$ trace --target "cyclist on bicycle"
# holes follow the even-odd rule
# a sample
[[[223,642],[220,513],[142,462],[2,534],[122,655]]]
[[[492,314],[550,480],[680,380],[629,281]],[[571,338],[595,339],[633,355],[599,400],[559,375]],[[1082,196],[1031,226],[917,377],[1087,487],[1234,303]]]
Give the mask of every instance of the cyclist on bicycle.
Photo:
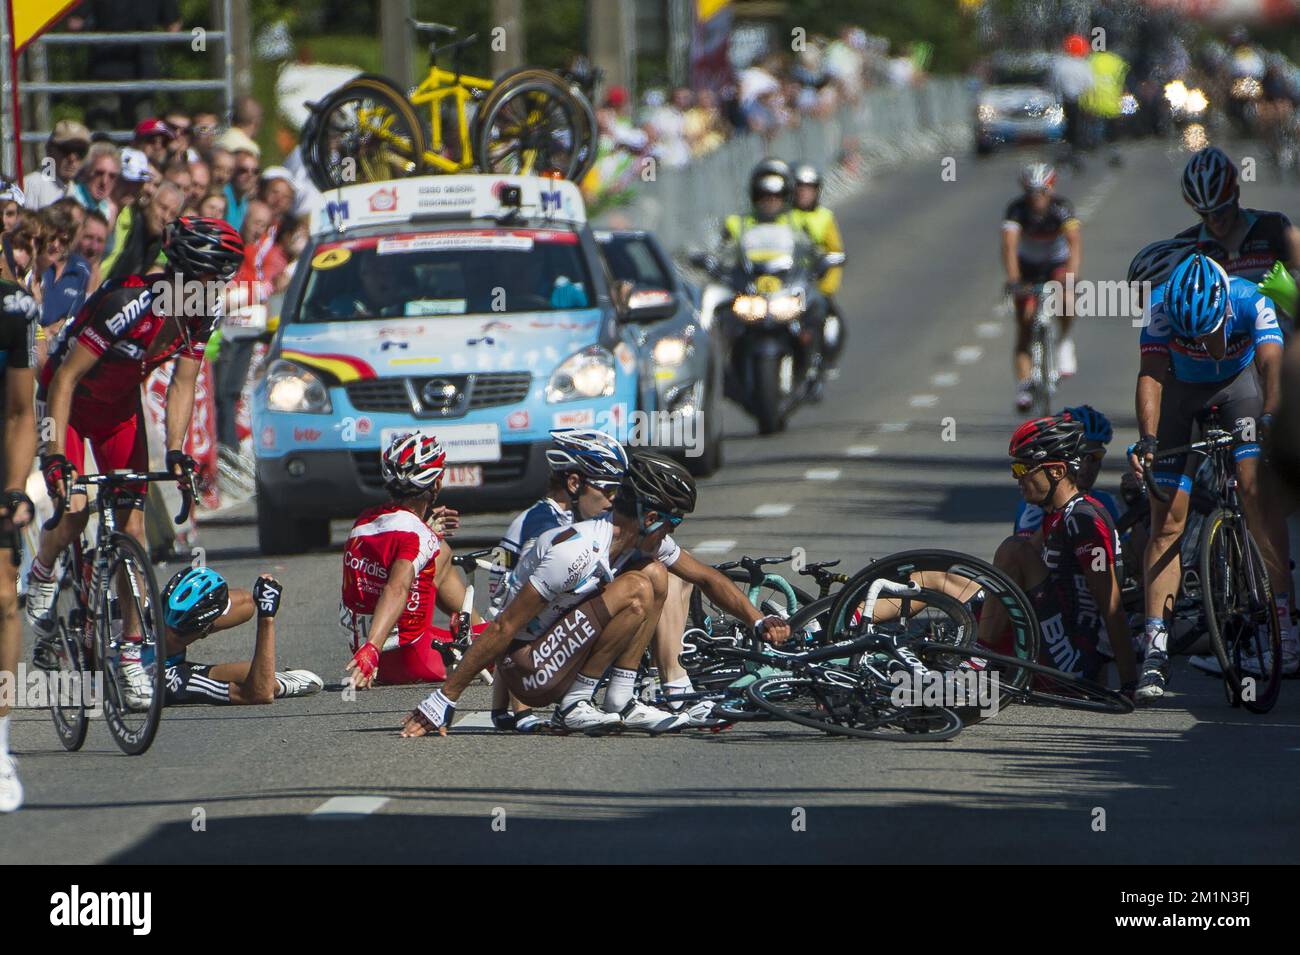
[[[391,501],[364,510],[355,521],[344,549],[340,623],[354,655],[347,666],[354,687],[369,687],[372,683],[401,684],[444,680],[447,666],[434,644],[451,641],[453,634],[432,624],[435,605],[457,620],[467,591],[452,563],[452,551],[442,538],[459,524],[457,511],[435,505],[445,472],[445,451],[433,435],[397,434],[381,453],[381,469]],[[483,629],[480,621],[471,627],[475,634]]]
[[[1091,446],[1084,422],[1067,413],[1028,421],[1017,429],[1010,441],[1011,468],[1024,500],[1044,510],[1043,523],[1030,536],[1010,536],[997,550],[993,563],[1026,590],[1040,623],[1042,663],[1100,682],[1105,664],[1114,659],[1122,686],[1130,692],[1138,679],[1129,624],[1121,602],[1120,543],[1110,512],[1097,498],[1081,489],[1079,478]],[[1008,622],[999,603],[986,602],[980,624],[981,642],[996,647]]]
[[[725,575],[693,558],[667,535],[696,507],[695,483],[683,466],[668,457],[648,451],[636,451],[614,504],[613,518],[586,521],[545,532],[520,560],[506,605],[447,680],[407,717],[401,735],[412,738],[435,732],[445,735],[453,720],[455,705],[478,671],[494,662],[512,694],[531,706],[557,705],[552,721],[557,730],[599,734],[626,728],[661,734],[686,724],[683,713],[670,713],[634,698],[635,681],[666,596],[668,572],[700,587],[719,606],[774,643],[789,639],[789,627],[779,616],[763,616]],[[595,706],[592,697],[607,669],[610,677],[602,709]]]
[[[0,502],[0,562],[10,562],[0,574],[0,674],[17,674],[23,633],[18,608],[19,532],[33,518],[33,505],[23,489],[35,455],[36,433],[33,405],[35,364],[35,327],[41,309],[19,280],[31,266],[35,249],[26,232],[16,236],[9,232],[0,237],[0,370],[0,379],[4,387],[4,415],[0,419],[4,494]],[[0,703],[0,812],[16,811],[23,802],[23,792],[15,762],[9,752],[10,706]]]
[[[323,689],[323,680],[312,671],[297,669],[279,673],[275,669],[275,618],[284,588],[270,575],[260,575],[251,591],[230,587],[220,574],[206,567],[189,567],[174,575],[163,590],[162,599],[166,628],[165,705],[205,703],[232,705],[268,704],[278,699],[312,695]],[[188,647],[216,632],[240,626],[257,614],[256,641],[252,659],[235,663],[201,664],[188,660]],[[147,667],[154,663],[152,648],[146,648],[141,658]]]
[[[491,583],[491,608],[498,613],[504,604],[510,576],[520,557],[544,532],[580,521],[595,520],[608,512],[628,467],[627,452],[617,440],[598,430],[561,429],[550,432],[556,447],[546,451],[551,474],[547,495],[513,519],[494,553]],[[518,700],[511,700],[507,710],[508,695],[503,681],[495,681],[493,689],[492,720],[497,729],[529,733],[541,728],[543,722]]]
[[[1021,169],[1020,180],[1024,193],[1008,205],[1002,225],[1002,256],[1006,277],[1006,289],[1014,298],[1018,330],[1014,353],[1014,369],[1017,382],[1015,403],[1018,410],[1027,410],[1032,403],[1030,341],[1032,331],[1034,296],[1025,290],[1025,285],[1054,281],[1064,283],[1068,274],[1077,276],[1082,254],[1082,239],[1080,225],[1069,200],[1054,193],[1056,170],[1046,163],[1032,163]],[[1073,302],[1064,302],[1059,318],[1062,332],[1057,357],[1060,374],[1065,377],[1077,373],[1077,360],[1070,330],[1073,314]]]
[[[1081,461],[1074,481],[1080,491],[1094,498],[1103,505],[1113,520],[1117,522],[1121,515],[1120,505],[1112,494],[1094,487],[1098,478],[1108,445],[1113,437],[1113,430],[1109,420],[1103,413],[1086,404],[1063,409],[1061,415],[1067,415],[1083,424],[1084,430]],[[1015,520],[1013,533],[1017,536],[1031,536],[1042,524],[1044,512],[1040,506],[1030,502],[1022,496]]]
[[[1180,541],[1186,521],[1192,484],[1188,455],[1160,456],[1157,449],[1179,447],[1189,443],[1196,414],[1217,405],[1222,420],[1232,431],[1266,429],[1278,407],[1283,339],[1272,304],[1250,281],[1228,276],[1220,264],[1197,252],[1176,267],[1140,338],[1141,362],[1136,389],[1136,407],[1140,438],[1130,449],[1129,460],[1135,474],[1152,467],[1155,482],[1174,493],[1167,504],[1151,498],[1151,532],[1143,562],[1147,618],[1142,639],[1145,660],[1137,695],[1141,701],[1162,697],[1168,678],[1168,629],[1181,578]],[[1274,546],[1276,517],[1262,511],[1257,478],[1258,441],[1247,431],[1239,435],[1234,454],[1239,488],[1248,523],[1263,554],[1280,606],[1285,603],[1287,571],[1279,564]],[[1293,633],[1283,630],[1283,672],[1294,672],[1300,663]]]
[[[173,295],[160,264],[142,274],[106,281],[59,333],[38,381],[37,413],[48,436],[40,463],[51,498],[68,501],[68,511],[52,530],[43,531],[28,579],[27,614],[40,636],[48,637],[52,628],[51,612],[59,588],[53,574],[58,557],[83,531],[89,518],[84,486],[73,485],[73,479],[84,470],[84,445],[88,441],[101,473],[124,468],[141,471],[149,467],[140,387],[155,368],[174,360],[166,402],[166,468],[181,478],[193,473],[195,461],[182,449],[193,412],[196,383],[208,339],[220,317],[218,284],[231,278],[243,260],[243,243],[238,233],[222,220],[185,216],[167,225],[162,246],[169,267],[185,281],[205,283],[204,295]],[[126,606],[122,672],[124,698],[131,709],[147,709],[152,699],[152,685],[139,660],[141,637],[133,605]],[[118,516],[126,531],[145,547],[144,486],[128,488],[129,497]],[[48,639],[38,640],[37,657],[48,652]]]

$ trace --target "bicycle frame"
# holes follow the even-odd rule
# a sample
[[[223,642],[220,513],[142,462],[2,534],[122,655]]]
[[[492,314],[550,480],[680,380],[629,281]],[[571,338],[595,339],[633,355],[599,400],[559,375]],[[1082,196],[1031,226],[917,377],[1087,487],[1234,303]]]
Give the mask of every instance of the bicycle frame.
[[[408,98],[413,106],[429,105],[430,120],[430,148],[423,153],[423,160],[428,164],[448,173],[460,172],[474,166],[470,136],[468,111],[467,107],[475,92],[486,93],[494,87],[494,81],[488,79],[442,69],[431,63],[427,76]],[[442,153],[445,147],[441,106],[449,97],[455,104],[460,161],[446,158]]]

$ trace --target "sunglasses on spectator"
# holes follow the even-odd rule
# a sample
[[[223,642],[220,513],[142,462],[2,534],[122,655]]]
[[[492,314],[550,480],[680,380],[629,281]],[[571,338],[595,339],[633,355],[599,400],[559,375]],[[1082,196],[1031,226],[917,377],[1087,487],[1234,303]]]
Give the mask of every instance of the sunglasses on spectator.
[[[255,174],[257,171],[257,166],[254,165],[250,166],[245,166],[241,165],[236,167],[235,174],[246,175]]]
[[[87,155],[88,149],[83,146],[76,145],[74,146],[58,146],[57,149],[63,157],[70,157],[79,159],[83,159]]]

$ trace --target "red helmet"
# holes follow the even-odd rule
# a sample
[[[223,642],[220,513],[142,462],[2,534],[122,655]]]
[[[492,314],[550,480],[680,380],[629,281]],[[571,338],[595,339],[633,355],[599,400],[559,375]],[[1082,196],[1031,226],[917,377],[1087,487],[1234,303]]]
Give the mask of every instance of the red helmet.
[[[1016,460],[1037,465],[1050,462],[1060,462],[1076,467],[1083,457],[1086,431],[1083,423],[1066,413],[1030,420],[1021,425],[1012,436],[1009,447],[1009,455]]]
[[[413,434],[398,434],[381,454],[381,471],[389,491],[396,496],[408,496],[421,493],[432,487],[444,470],[446,458],[445,450],[433,435]]]
[[[220,219],[193,216],[184,216],[168,224],[165,231],[163,249],[169,262],[188,278],[196,279],[205,278],[230,279],[242,264],[244,256],[244,244],[240,235],[230,224]]]
[[[1065,53],[1070,56],[1077,57],[1083,57],[1088,55],[1089,47],[1087,40],[1081,35],[1076,33],[1068,36],[1063,43],[1063,48]]]

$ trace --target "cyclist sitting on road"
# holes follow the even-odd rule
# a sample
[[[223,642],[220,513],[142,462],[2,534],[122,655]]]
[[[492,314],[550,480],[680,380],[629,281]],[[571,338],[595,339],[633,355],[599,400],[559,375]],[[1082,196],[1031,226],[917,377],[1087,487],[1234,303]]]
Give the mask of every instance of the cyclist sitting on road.
[[[37,415],[50,431],[40,463],[51,498],[68,500],[68,509],[54,529],[43,532],[28,578],[27,613],[38,633],[38,656],[52,631],[51,611],[59,588],[52,571],[60,554],[83,532],[89,517],[84,487],[71,483],[84,469],[84,445],[88,440],[101,473],[124,468],[142,472],[149,466],[140,387],[155,368],[175,359],[166,400],[166,468],[180,477],[193,473],[195,462],[183,449],[193,411],[196,384],[206,344],[221,315],[209,312],[220,308],[215,284],[230,279],[243,260],[243,244],[237,232],[221,220],[184,216],[166,226],[163,248],[170,268],[186,281],[205,283],[202,307],[192,314],[195,295],[166,296],[154,288],[164,268],[105,282],[59,333],[38,381]],[[123,694],[129,708],[145,711],[152,701],[152,684],[139,661],[141,636],[133,604],[124,607]],[[117,515],[120,525],[146,549],[143,485],[125,489],[133,496]],[[167,298],[181,298],[170,305],[171,314],[163,314]]]
[[[789,638],[789,626],[778,616],[763,616],[726,576],[693,558],[667,535],[695,508],[696,488],[687,470],[668,456],[637,450],[615,502],[612,520],[598,519],[548,531],[522,556],[507,603],[441,688],[433,692],[405,720],[401,734],[409,738],[437,732],[444,736],[453,721],[455,705],[478,671],[493,662],[512,694],[531,706],[557,704],[552,722],[558,730],[598,734],[626,728],[658,733],[685,726],[684,713],[670,713],[634,698],[635,680],[666,597],[668,572],[702,588],[712,601],[766,638],[779,643]],[[593,696],[605,671],[610,673],[603,709],[594,706]]]
[[[844,252],[844,244],[834,213],[820,202],[821,176],[816,167],[809,163],[800,163],[794,167],[792,177],[794,184],[794,207],[790,215],[794,223],[808,235],[819,255],[829,252]],[[819,289],[826,298],[831,312],[842,320],[842,316],[834,297],[842,282],[843,266],[837,266],[828,270],[818,282]],[[838,353],[840,342],[827,342],[827,360],[833,362]]]
[[[278,673],[275,669],[275,619],[282,595],[282,585],[269,575],[260,575],[252,590],[231,589],[221,575],[209,568],[191,567],[176,573],[166,585],[162,597],[166,627],[165,702],[167,706],[192,703],[239,705],[269,704],[276,699],[313,695],[323,688],[323,680],[312,671],[297,669]],[[256,641],[252,659],[233,663],[209,664],[194,663],[186,658],[190,646],[216,632],[239,626],[252,618],[257,613]],[[152,648],[147,648],[142,656],[146,667],[153,663]]]
[[[3,384],[5,413],[0,418],[0,448],[4,448],[0,469],[5,481],[0,510],[0,563],[9,562],[0,573],[0,673],[17,674],[23,632],[18,607],[19,532],[33,517],[33,506],[23,489],[35,454],[36,432],[33,407],[35,356],[35,330],[41,308],[18,280],[31,266],[36,249],[25,231],[20,235],[4,233],[0,272],[0,380]],[[13,812],[22,805],[23,791],[14,761],[9,752],[10,705],[0,702],[0,812]]]
[[[1106,447],[1112,439],[1113,431],[1109,420],[1104,414],[1088,405],[1063,408],[1061,413],[1081,422],[1084,427],[1083,457],[1075,477],[1075,483],[1080,491],[1094,498],[1103,505],[1114,521],[1118,521],[1121,515],[1121,508],[1115,497],[1108,492],[1094,488],[1106,453]],[[1014,534],[1018,536],[1030,536],[1041,527],[1044,515],[1043,509],[1038,505],[1030,502],[1022,496],[1014,524]]]
[[[1102,668],[1113,658],[1123,687],[1130,692],[1138,679],[1129,624],[1121,600],[1121,582],[1118,572],[1121,554],[1119,539],[1106,506],[1080,488],[1079,478],[1090,445],[1084,423],[1067,413],[1026,422],[1013,434],[1009,447],[1012,471],[1024,499],[1044,510],[1043,523],[1028,537],[1010,536],[997,549],[993,563],[1023,588],[1033,604],[1040,624],[1042,663],[1101,682]],[[999,602],[987,601],[980,622],[980,642],[996,648],[1009,623]]]
[[[1007,280],[1006,289],[1014,295],[1017,323],[1017,338],[1013,357],[1017,385],[1015,402],[1019,410],[1027,410],[1032,402],[1032,360],[1029,352],[1035,298],[1023,286],[1054,281],[1064,283],[1068,274],[1078,275],[1082,252],[1082,240],[1080,226],[1069,199],[1053,194],[1057,171],[1046,163],[1032,163],[1021,170],[1020,181],[1025,193],[1008,204],[1002,225],[1002,257]],[[1062,332],[1058,348],[1058,368],[1063,377],[1077,372],[1077,360],[1070,332],[1074,303],[1064,301],[1059,318]]]
[[[1137,696],[1142,701],[1162,697],[1168,678],[1168,629],[1181,578],[1180,540],[1187,519],[1194,464],[1187,455],[1160,457],[1157,449],[1180,447],[1189,443],[1196,413],[1216,405],[1227,428],[1237,431],[1236,476],[1248,524],[1261,549],[1277,599],[1280,619],[1289,620],[1288,573],[1279,563],[1273,541],[1286,530],[1283,520],[1262,510],[1258,481],[1259,442],[1249,431],[1266,430],[1279,404],[1279,380],[1283,340],[1272,304],[1250,281],[1228,276],[1220,265],[1200,253],[1189,256],[1175,269],[1141,336],[1141,363],[1135,394],[1140,439],[1130,449],[1129,461],[1136,474],[1152,467],[1155,483],[1174,491],[1168,503],[1151,498],[1151,532],[1143,563],[1147,618],[1142,639],[1145,659]],[[1295,673],[1300,661],[1294,633],[1283,626],[1282,672]]]
[[[628,461],[626,450],[616,439],[598,430],[561,429],[550,432],[556,446],[546,452],[551,474],[547,495],[513,519],[494,553],[491,583],[491,607],[498,613],[503,606],[509,586],[509,576],[518,563],[519,557],[546,531],[581,521],[593,520],[607,513],[627,471]],[[530,733],[542,727],[542,721],[517,700],[511,700],[507,710],[508,695],[503,681],[495,681],[493,688],[492,720],[497,729]]]
[[[369,687],[372,683],[395,684],[442,681],[446,675],[445,662],[434,646],[452,640],[452,633],[432,625],[435,604],[455,619],[461,609],[467,589],[452,565],[452,552],[442,538],[458,526],[458,512],[435,504],[445,473],[445,451],[433,436],[398,433],[381,454],[381,469],[391,501],[364,510],[355,521],[344,549],[340,623],[354,654],[347,666],[354,687]],[[472,614],[474,634],[483,630],[476,614]]]

